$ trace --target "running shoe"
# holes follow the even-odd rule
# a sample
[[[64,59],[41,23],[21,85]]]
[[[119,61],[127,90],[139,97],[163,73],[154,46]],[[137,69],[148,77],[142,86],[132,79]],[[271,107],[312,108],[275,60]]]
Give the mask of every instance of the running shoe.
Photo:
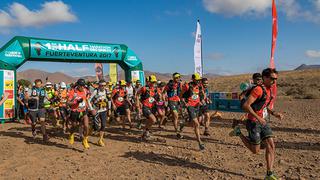
[[[89,149],[90,147],[88,142],[88,138],[86,135],[83,139],[82,144],[83,145],[85,149]]]
[[[69,142],[71,145],[74,144],[74,133],[71,133],[69,136]]]
[[[278,180],[277,176],[273,173],[269,174],[271,175],[266,175],[265,180]]]
[[[207,128],[204,132],[204,136],[210,136],[209,130]]]
[[[145,140],[149,140],[151,136],[149,131],[145,131],[142,136],[142,139]]]
[[[33,138],[35,138],[37,134],[35,130],[32,130],[32,134]]]
[[[241,135],[241,131],[239,126],[235,126],[233,130],[229,133],[229,136],[240,136]]]
[[[177,133],[176,136],[178,139],[183,139],[183,135],[182,135],[179,133]]]
[[[199,148],[201,151],[205,149],[205,145],[203,143],[199,143]]]
[[[103,137],[100,137],[98,143],[99,146],[104,147],[105,146],[104,142]]]

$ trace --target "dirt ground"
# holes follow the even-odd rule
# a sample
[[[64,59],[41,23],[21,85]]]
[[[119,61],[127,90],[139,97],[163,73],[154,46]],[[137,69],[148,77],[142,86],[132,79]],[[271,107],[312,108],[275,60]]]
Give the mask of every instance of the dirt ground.
[[[96,179],[231,179],[263,179],[266,171],[263,151],[258,155],[251,154],[242,144],[239,138],[228,136],[231,126],[231,119],[241,115],[233,113],[223,113],[223,119],[213,121],[211,125],[211,136],[203,139],[206,145],[206,151],[199,152],[192,129],[186,127],[184,131],[185,139],[177,141],[171,124],[168,125],[165,131],[160,131],[155,128],[153,132],[153,141],[146,143],[139,140],[141,132],[135,129],[131,131],[121,131],[119,126],[114,126],[107,128],[106,147],[98,147],[96,144],[98,137],[90,137],[91,146],[90,150],[84,150],[80,142],[76,142],[73,146],[69,145],[65,135],[50,129],[51,138],[49,143],[42,143],[40,135],[35,139],[32,138],[30,127],[23,124],[13,123],[7,123],[0,126],[0,179]],[[277,108],[285,114],[285,119],[281,121],[272,118],[271,123],[274,132],[276,144],[276,157],[274,168],[277,175],[283,179],[320,179],[320,107],[320,99],[278,100],[277,102]],[[241,131],[246,132],[243,126]]]

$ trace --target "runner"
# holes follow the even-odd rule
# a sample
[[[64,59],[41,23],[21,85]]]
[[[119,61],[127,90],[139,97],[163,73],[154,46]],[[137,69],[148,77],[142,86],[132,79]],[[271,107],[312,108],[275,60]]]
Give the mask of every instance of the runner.
[[[131,81],[130,81],[128,82],[127,83],[127,84],[125,88],[127,93],[128,99],[128,100],[132,106],[131,107],[131,111],[134,111],[135,107],[133,106],[135,103],[134,94],[135,94],[134,90],[135,90],[133,86],[132,85]]]
[[[204,120],[204,124],[205,128],[203,135],[206,136],[210,136],[209,130],[210,124],[210,120],[209,105],[212,103],[209,97],[208,80],[207,78],[202,78],[201,82],[200,91],[200,97],[201,103],[199,116]]]
[[[90,148],[88,141],[89,128],[88,107],[87,93],[88,94],[86,87],[85,89],[85,80],[83,79],[78,79],[78,80],[74,88],[69,92],[68,103],[70,105],[71,109],[70,119],[72,122],[72,126],[70,130],[69,142],[70,144],[74,144],[74,137],[76,130],[76,126],[79,124],[84,127],[83,137],[82,144],[86,150],[87,149]]]
[[[45,115],[46,111],[44,105],[44,101],[47,95],[46,96],[46,92],[42,86],[42,82],[41,79],[37,79],[34,81],[35,85],[35,86],[32,87],[31,94],[26,98],[28,98],[28,102],[27,104],[30,118],[32,122],[31,126],[32,128],[32,134],[35,139],[36,135],[36,129],[35,129],[38,119],[40,122],[41,126],[41,130],[43,137],[43,141],[48,141],[48,136],[46,132],[45,119]]]
[[[64,81],[60,83],[60,88],[58,92],[58,96],[59,108],[60,115],[62,122],[62,127],[65,133],[69,128],[68,115],[68,104],[67,106],[68,98],[68,94],[67,87]]]
[[[47,82],[45,86],[46,96],[46,98],[44,100],[44,106],[46,110],[47,118],[51,120],[52,125],[55,126],[57,125],[57,120],[58,116],[56,110],[54,106],[56,105],[54,105],[55,99],[54,101],[55,96],[55,92],[53,88],[53,86],[51,82]]]
[[[157,111],[156,107],[156,103],[155,99],[158,94],[156,84],[157,84],[157,80],[155,75],[151,75],[149,78],[148,84],[144,87],[141,88],[137,94],[140,95],[140,99],[142,104],[142,109],[143,115],[147,118],[145,127],[144,128],[143,132],[142,139],[147,140],[150,138],[150,133],[149,131],[152,126],[156,121],[156,119],[155,115]]]
[[[131,119],[131,112],[129,107],[131,106],[130,102],[129,102],[127,94],[125,89],[126,83],[123,79],[119,83],[118,87],[115,88],[112,93],[112,100],[113,108],[115,111],[116,121],[119,122],[120,122],[120,118],[122,121],[122,128],[125,129],[125,119],[127,118],[129,122],[130,129],[132,128]]]
[[[242,107],[249,113],[248,118],[246,122],[246,128],[248,132],[249,136],[247,137],[242,134],[239,125],[235,126],[234,130],[229,134],[232,136],[239,136],[242,141],[247,148],[254,154],[258,154],[260,150],[260,145],[261,141],[265,142],[266,146],[266,155],[265,155],[267,163],[267,173],[265,179],[269,179],[273,180],[278,179],[273,172],[273,165],[275,158],[275,145],[273,139],[273,134],[268,122],[265,119],[267,112],[274,114],[275,112],[269,109],[269,105],[272,99],[272,93],[270,88],[277,78],[277,72],[275,69],[267,68],[262,73],[263,84],[253,87],[248,97],[245,101]],[[279,120],[283,118],[279,116]]]
[[[156,99],[156,103],[157,113],[159,118],[158,127],[161,129],[163,129],[162,125],[164,124],[165,116],[166,118],[165,114],[166,106],[165,101],[166,97],[165,96],[164,89],[166,86],[167,85],[163,82],[162,82],[158,83],[158,85]]]
[[[200,125],[198,117],[199,117],[199,106],[202,105],[200,101],[200,93],[201,95],[200,88],[201,84],[200,83],[201,79],[200,74],[196,73],[192,75],[192,81],[187,84],[183,86],[182,100],[186,105],[189,117],[189,122],[193,124],[192,125],[194,128],[195,135],[196,135],[200,150],[204,150],[206,148],[205,147],[201,140],[200,135]]]
[[[142,113],[142,105],[140,101],[140,95],[138,93],[142,87],[141,84],[140,80],[137,80],[136,82],[135,91],[134,89],[135,95],[135,109],[136,113],[135,117],[135,121],[139,123],[137,123],[137,128],[140,129],[142,128],[142,121],[141,117]]]
[[[180,78],[181,78],[181,75],[177,72],[173,74],[173,80],[170,80],[163,91],[167,93],[168,106],[170,109],[171,114],[173,117],[174,126],[176,133],[177,138],[179,138],[180,139],[184,137],[180,134],[179,128],[178,130],[179,118],[180,102],[180,98],[182,86]]]
[[[106,89],[107,96],[108,102],[108,106],[107,110],[108,108],[107,115],[107,121],[109,121],[109,123],[110,123],[113,110],[112,105],[112,98],[113,84],[112,82],[108,82],[108,87]]]
[[[94,107],[96,111],[94,127],[94,130],[97,131],[99,130],[100,139],[99,137],[98,145],[103,146],[101,147],[105,146],[104,141],[104,130],[106,126],[107,115],[108,105],[107,93],[106,88],[107,84],[104,80],[100,80],[98,89],[94,90],[89,100],[89,102],[93,102]],[[99,119],[101,124],[99,129],[99,126],[98,121]]]

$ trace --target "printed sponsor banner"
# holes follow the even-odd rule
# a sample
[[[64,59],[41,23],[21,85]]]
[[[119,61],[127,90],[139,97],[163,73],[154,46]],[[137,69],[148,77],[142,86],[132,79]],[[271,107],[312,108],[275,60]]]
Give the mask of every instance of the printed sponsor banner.
[[[14,110],[12,109],[5,109],[5,113],[4,111],[5,115],[4,118],[5,116],[5,119],[13,118],[14,116]]]
[[[12,80],[4,80],[4,90],[13,90],[14,88],[14,81]]]
[[[130,67],[133,67],[139,64],[140,62],[141,64],[141,62],[136,55],[130,48],[129,50],[128,48],[127,53],[125,60],[124,60],[126,64]]]
[[[213,92],[215,93],[210,93],[210,98],[212,102],[209,107],[210,110],[216,110],[230,112],[244,112],[241,107],[240,102],[240,101],[238,98],[239,96],[237,92],[230,93],[228,92]]]
[[[13,99],[7,99],[4,103],[4,108],[7,109],[12,109],[13,107]]]
[[[115,63],[110,63],[109,66],[109,73],[110,81],[114,84],[116,84],[117,80],[118,82],[117,68],[117,64]]]
[[[14,91],[12,90],[5,90],[4,92],[8,94],[9,94],[8,99],[14,99]]]
[[[15,100],[14,81],[14,71],[10,70],[1,70],[0,73],[0,78],[2,81],[0,84],[1,88],[0,89],[1,90],[0,93],[2,94],[6,93],[10,95],[8,97],[7,99],[0,108],[0,119],[4,119],[13,118],[14,116]]]
[[[71,42],[64,41],[50,40],[30,39],[31,51],[31,58],[46,58],[65,59],[69,59],[100,60],[121,60],[122,56],[122,51],[120,45],[103,44],[95,43]]]
[[[140,80],[140,73],[139,72],[141,71],[133,71],[131,72],[132,82],[134,82],[134,83],[138,80]]]
[[[1,52],[0,53],[0,59],[13,65],[18,65],[22,63],[25,58],[24,54],[20,45],[19,41],[15,40],[17,41],[15,41],[5,49]]]
[[[99,81],[103,79],[103,64],[101,63],[95,63],[95,69],[97,81]]]

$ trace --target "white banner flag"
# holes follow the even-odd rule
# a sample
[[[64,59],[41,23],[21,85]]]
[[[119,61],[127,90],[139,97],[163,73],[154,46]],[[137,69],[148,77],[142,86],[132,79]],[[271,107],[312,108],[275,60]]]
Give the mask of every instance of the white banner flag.
[[[202,71],[203,73],[202,66],[202,42],[201,29],[199,19],[197,22],[197,26],[195,39],[194,50],[194,55],[195,69],[194,73],[199,73],[201,76],[202,78]]]

